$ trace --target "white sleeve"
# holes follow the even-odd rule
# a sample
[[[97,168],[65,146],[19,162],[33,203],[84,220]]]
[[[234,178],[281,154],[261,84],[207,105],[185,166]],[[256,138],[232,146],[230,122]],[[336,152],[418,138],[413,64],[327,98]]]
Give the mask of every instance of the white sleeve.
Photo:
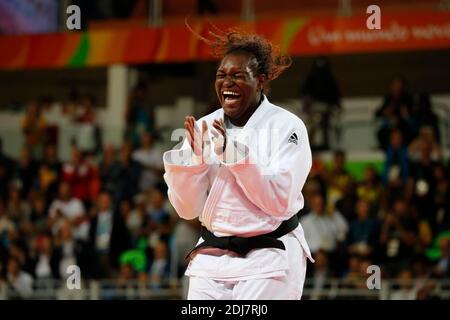
[[[197,157],[194,157],[192,150],[185,141],[182,148],[178,150],[171,150],[164,153],[163,158],[165,171],[164,178],[168,186],[168,198],[174,208],[180,217],[186,219],[193,219],[199,216],[203,210],[207,197],[207,191],[209,183],[207,173],[208,173],[209,165],[205,163],[201,163]]]
[[[267,166],[259,163],[257,157],[251,153],[248,147],[240,143],[234,142],[236,151],[229,151],[233,156],[235,161],[229,162],[225,162],[223,157],[218,156],[219,160],[228,167],[236,179],[237,182],[249,200],[263,211],[271,215],[279,217],[282,219],[291,218],[288,215],[293,208],[295,203],[301,195],[302,190],[312,165],[312,157],[306,128],[302,122],[295,121],[293,125],[283,128],[283,134],[279,134],[279,141],[275,142],[273,147],[275,151]]]

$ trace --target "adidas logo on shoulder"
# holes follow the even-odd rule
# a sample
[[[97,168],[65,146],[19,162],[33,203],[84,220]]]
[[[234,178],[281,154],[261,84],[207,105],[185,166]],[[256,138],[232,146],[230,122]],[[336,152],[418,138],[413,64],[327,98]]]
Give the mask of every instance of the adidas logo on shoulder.
[[[288,143],[295,143],[297,146],[298,142],[298,137],[296,133],[294,133],[296,132],[292,133],[288,140]]]

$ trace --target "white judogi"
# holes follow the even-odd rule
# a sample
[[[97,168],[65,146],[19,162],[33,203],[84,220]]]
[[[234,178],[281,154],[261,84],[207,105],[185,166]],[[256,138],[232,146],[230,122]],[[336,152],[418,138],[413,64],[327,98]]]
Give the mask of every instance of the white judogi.
[[[227,145],[228,156],[226,161],[208,148],[204,163],[199,163],[185,140],[181,149],[168,151],[164,154],[165,180],[168,186],[168,197],[180,217],[187,219],[199,218],[202,224],[217,236],[228,236],[232,235],[246,237],[268,233],[276,229],[284,221],[296,214],[305,205],[301,191],[308,175],[312,164],[311,150],[305,125],[298,117],[286,110],[271,104],[265,96],[263,101],[242,129],[236,134],[230,133],[231,139],[236,140],[236,149]],[[223,298],[234,299],[297,299],[301,297],[306,268],[306,258],[312,259],[301,224],[297,229],[281,238],[287,250],[271,248],[253,250],[243,259],[232,252],[213,248],[200,250],[190,262],[186,272],[191,278],[189,299]],[[222,108],[196,121],[200,129],[202,121],[206,121],[210,130],[214,120],[225,116]]]

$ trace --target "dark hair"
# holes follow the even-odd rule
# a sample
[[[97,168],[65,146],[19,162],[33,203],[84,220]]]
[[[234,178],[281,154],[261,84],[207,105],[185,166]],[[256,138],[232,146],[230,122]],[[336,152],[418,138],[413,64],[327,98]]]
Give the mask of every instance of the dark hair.
[[[194,34],[210,46],[214,57],[222,58],[229,54],[237,53],[246,54],[255,58],[256,63],[252,68],[255,75],[266,75],[267,78],[266,87],[269,81],[276,79],[286,69],[291,66],[292,62],[291,58],[285,54],[281,54],[278,48],[273,46],[267,39],[259,35],[246,33],[238,29],[232,28],[224,32],[216,28],[220,35],[209,30],[208,34],[209,38],[201,36],[191,29],[186,20],[186,25],[190,30]]]

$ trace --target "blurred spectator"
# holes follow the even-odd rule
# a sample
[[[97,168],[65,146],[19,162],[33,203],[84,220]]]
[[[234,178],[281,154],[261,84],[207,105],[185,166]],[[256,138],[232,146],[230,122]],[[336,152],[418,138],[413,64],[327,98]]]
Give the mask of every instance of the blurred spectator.
[[[153,140],[153,136],[148,132],[143,132],[141,140],[141,147],[137,150],[133,152],[132,156],[133,160],[139,163],[142,168],[142,172],[140,178],[139,185],[140,191],[144,191],[149,189],[150,187],[154,187],[160,181],[161,181],[164,169],[162,158],[162,153],[154,147]]]
[[[33,279],[31,275],[21,269],[21,264],[19,260],[13,257],[8,260],[7,270],[7,274],[6,278],[10,289],[13,290],[15,298],[24,299],[28,298],[32,295],[33,291]]]
[[[370,204],[361,198],[356,205],[356,209],[357,219],[351,222],[347,239],[348,249],[349,253],[352,254],[367,257],[372,253],[377,243],[379,228],[376,220],[370,216]]]
[[[201,225],[199,221],[194,219],[192,220],[188,220],[178,219],[173,231],[172,240],[169,244],[171,245],[170,249],[171,259],[171,274],[173,277],[180,278],[184,276],[184,271],[187,266],[185,258],[186,256],[192,249],[196,244],[198,240],[200,233],[200,227]]]
[[[313,291],[311,295],[311,300],[316,300],[325,298],[324,291],[331,289],[326,287],[326,281],[330,274],[328,256],[325,252],[321,251],[317,251],[314,257],[315,261],[313,268],[312,276],[313,282]]]
[[[9,184],[13,176],[15,164],[13,159],[12,159],[4,153],[3,148],[3,141],[0,137],[0,197],[4,197],[4,196],[7,192]]]
[[[121,167],[119,162],[116,158],[116,149],[111,145],[109,144],[104,147],[103,157],[99,166],[99,172],[101,181],[102,189],[106,191],[114,197],[114,200],[117,200],[118,189],[119,179],[120,181]]]
[[[436,138],[432,127],[422,126],[419,130],[419,135],[411,143],[408,148],[409,158],[413,161],[418,161],[421,157],[423,148],[426,147],[430,148],[430,156],[433,161],[441,161],[443,158],[443,151],[438,142]]]
[[[154,254],[154,258],[149,271],[150,277],[151,282],[154,287],[161,287],[162,281],[166,279],[168,275],[168,269],[169,257],[167,245],[164,241],[160,241],[153,247]]]
[[[403,142],[403,136],[401,130],[396,129],[391,132],[390,144],[387,148],[386,153],[386,159],[384,164],[383,181],[385,184],[389,184],[393,186],[399,186],[406,182],[409,175],[409,162],[407,154],[407,150]]]
[[[53,250],[52,242],[51,238],[47,235],[43,235],[38,237],[34,243],[35,248],[32,248],[36,251],[35,256],[31,257],[30,263],[33,276],[38,279],[55,279],[59,278],[59,269],[60,256],[56,254],[56,250]]]
[[[416,104],[414,113],[415,117],[418,121],[419,127],[431,127],[438,144],[441,141],[440,138],[441,137],[439,127],[439,121],[438,117],[434,112],[432,106],[431,99],[429,93],[425,92],[421,92],[418,96],[418,100]]]
[[[444,166],[442,164],[438,164],[434,166],[433,176],[435,185],[434,189],[433,200],[434,203],[433,206],[435,209],[436,214],[433,220],[436,222],[432,226],[434,233],[437,234],[440,232],[450,230],[450,190],[449,179],[447,178]]]
[[[65,182],[62,182],[59,187],[58,197],[51,204],[49,210],[50,225],[54,234],[58,233],[62,224],[67,220],[73,225],[74,239],[76,240],[87,241],[88,237],[89,222],[85,213],[85,209],[83,203],[78,199],[72,196],[72,192],[69,184]]]
[[[30,151],[32,157],[41,158],[44,144],[46,143],[46,130],[47,124],[41,113],[41,109],[40,105],[36,102],[31,102],[28,106],[24,117],[22,120],[21,125],[22,131],[24,135],[26,148]]]
[[[119,257],[122,252],[130,248],[129,236],[123,218],[118,211],[113,210],[111,198],[108,193],[104,192],[100,194],[97,205],[97,209],[95,215],[92,219],[90,225],[89,240],[97,261],[96,277],[101,278],[108,278],[113,275],[114,269],[118,269]]]
[[[131,139],[133,146],[139,146],[141,137],[144,132],[153,132],[155,128],[155,119],[154,110],[148,105],[147,98],[147,85],[141,81],[131,92],[129,99],[128,106],[126,113],[127,125],[127,138]]]
[[[99,126],[97,124],[96,115],[94,106],[95,100],[93,95],[85,94],[81,100],[81,103],[75,111],[73,116],[73,120],[76,125],[77,129],[76,144],[83,153],[94,154],[101,150],[101,134]]]
[[[333,166],[329,172],[327,182],[328,190],[327,194],[328,204],[329,209],[337,208],[342,210],[343,208],[339,206],[338,202],[344,198],[344,196],[350,197],[349,196],[351,193],[351,184],[353,183],[353,179],[346,169],[346,157],[345,152],[339,150],[334,152]],[[347,219],[350,213],[341,211]]]
[[[325,203],[323,198],[320,194],[316,194],[312,199],[311,206],[312,211],[303,217],[302,217],[301,222],[305,232],[305,236],[312,252],[314,253],[320,250],[327,252],[331,252],[337,249],[338,243],[344,241],[348,230],[348,224],[339,212],[333,212],[330,216],[325,210]]]
[[[73,146],[72,149],[72,157],[70,161],[65,163],[62,168],[62,180],[70,185],[73,196],[82,201],[83,201],[86,206],[89,206],[92,200],[96,198],[93,192],[99,182],[99,178],[96,169],[90,161],[89,162],[90,156],[85,157],[77,147]]]
[[[170,218],[170,214],[165,208],[165,200],[164,196],[160,190],[155,188],[151,188],[148,193],[148,204],[147,209],[149,221],[150,226],[152,231],[156,231],[159,239],[168,242],[171,230]]]
[[[31,213],[29,219],[30,226],[31,230],[31,234],[38,235],[43,234],[49,231],[48,226],[47,205],[44,197],[42,194],[38,194],[31,200]]]
[[[420,159],[411,165],[410,175],[407,186],[407,193],[408,199],[411,199],[417,210],[419,218],[425,220],[432,225],[435,225],[436,210],[434,203],[433,195],[435,194],[434,168],[436,164],[431,158],[431,145],[426,144],[422,146]]]
[[[131,209],[130,201],[126,200],[121,201],[120,207],[121,213],[125,221],[129,234],[130,234],[132,247],[136,247],[139,239],[143,234],[144,225],[146,221],[146,207],[145,202],[142,196],[140,197],[136,197],[135,205],[133,209]]]
[[[18,164],[15,169],[15,178],[19,186],[22,198],[26,198],[31,190],[35,184],[38,176],[38,165],[36,161],[32,158],[30,153],[28,149],[25,147],[21,149],[19,160]]]
[[[407,90],[407,86],[405,78],[398,76],[393,79],[391,86],[391,92],[385,96],[383,104],[376,110],[376,117],[382,122],[377,134],[378,138],[379,147],[384,150],[388,148],[392,130],[398,128],[402,133],[404,139],[405,145],[408,145],[415,136],[417,129],[417,123],[412,114],[413,101],[413,97]]]
[[[120,152],[119,169],[118,180],[116,186],[115,202],[119,203],[121,200],[125,200],[132,201],[134,196],[138,193],[139,189],[139,179],[141,175],[141,167],[139,163],[135,161],[131,158],[132,147],[129,143],[125,143],[122,147]]]
[[[61,173],[62,165],[58,158],[56,146],[52,144],[49,144],[45,147],[44,152],[43,160],[39,170],[39,188],[41,192],[47,195],[47,200],[50,200],[54,198],[57,192],[57,188],[61,178]]]
[[[415,247],[417,243],[418,226],[417,221],[414,217],[412,212],[406,201],[402,199],[399,199],[395,201],[392,212],[388,212],[385,216],[381,230],[380,239],[381,260],[385,263],[385,269],[391,276],[397,272],[399,268],[405,268],[411,262],[415,252]]]
[[[19,190],[15,185],[11,185],[9,191],[9,199],[7,209],[8,215],[11,220],[15,225],[18,230],[29,218],[30,210],[29,203],[23,200],[22,201]]]
[[[301,89],[301,95],[303,102],[303,107],[304,111],[307,115],[310,126],[308,130],[313,149],[329,149],[330,121],[333,113],[339,111],[341,106],[341,98],[337,82],[332,72],[330,61],[325,57],[320,57],[315,60],[311,69],[307,75],[306,79]],[[322,145],[316,144],[316,131],[321,128],[323,131]]]
[[[442,278],[449,277],[450,275],[450,238],[448,237],[442,237],[439,242],[440,253],[440,257],[438,261],[435,265],[433,270],[433,274],[438,277]]]
[[[6,206],[4,200],[0,197],[0,264],[5,264],[7,256],[7,251],[9,247],[10,243],[10,239],[9,235],[15,231],[15,225],[7,215]],[[1,273],[0,276],[1,278]]]
[[[413,274],[411,270],[407,269],[403,269],[399,274],[398,276],[399,284],[399,288],[393,292],[391,296],[391,300],[416,300],[416,296],[417,294],[414,288],[413,278]]]
[[[370,203],[370,205],[377,209],[379,205],[379,201],[381,197],[382,189],[381,181],[376,170],[373,166],[368,166],[365,170],[363,180],[359,184],[357,188],[357,194],[358,198],[362,199]]]

